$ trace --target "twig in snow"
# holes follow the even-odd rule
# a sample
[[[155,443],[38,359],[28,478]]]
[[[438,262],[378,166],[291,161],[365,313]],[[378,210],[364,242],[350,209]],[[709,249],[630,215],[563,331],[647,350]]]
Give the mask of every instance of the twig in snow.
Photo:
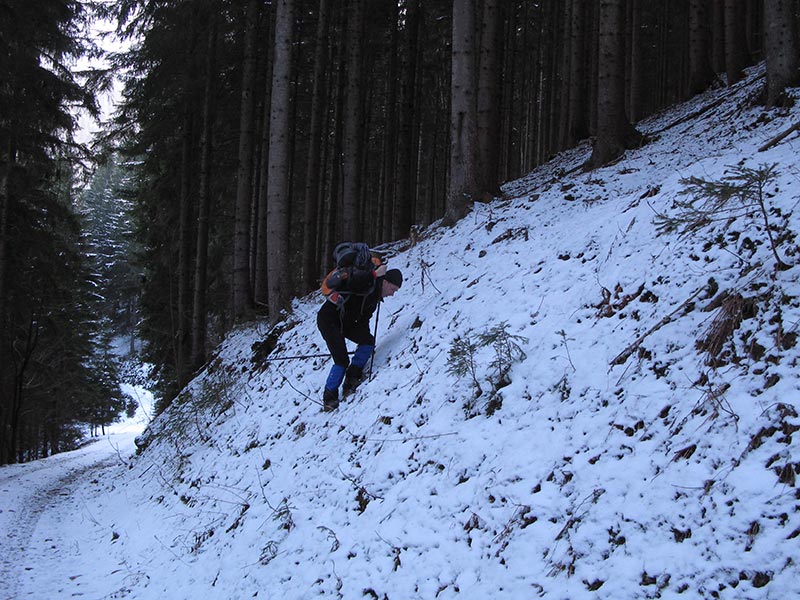
[[[292,384],[291,382],[285,375],[279,367],[276,367],[279,373],[283,378],[284,382],[288,384],[293,390],[308,400],[320,406],[323,406],[323,403],[313,398],[307,394],[301,391]]]
[[[399,442],[404,443],[409,441],[425,439],[435,439],[447,436],[457,435],[457,432],[449,432],[445,433],[417,436],[410,436],[403,438],[362,438],[366,441],[383,443],[390,442]]]
[[[699,288],[677,308],[664,317],[657,323],[643,334],[641,335],[622,352],[615,357],[610,363],[611,367],[624,364],[634,351],[639,347],[646,337],[653,333],[670,322],[674,316],[682,310],[694,300],[704,288]]]
[[[420,258],[420,265],[422,274],[421,278],[422,290],[424,294],[425,288],[425,277],[427,277],[431,284],[438,293],[442,293],[435,284],[430,274],[430,270],[429,269],[431,265]]]
[[[574,373],[577,370],[571,358],[567,342],[568,338],[566,333],[563,329],[557,332],[562,338],[562,343],[564,346],[567,353],[567,357],[570,364]]]

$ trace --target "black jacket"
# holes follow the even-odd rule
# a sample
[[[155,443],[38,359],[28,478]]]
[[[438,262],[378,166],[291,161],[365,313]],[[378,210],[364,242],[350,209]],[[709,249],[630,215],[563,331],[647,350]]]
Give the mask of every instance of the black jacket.
[[[320,317],[327,319],[335,319],[341,323],[343,329],[348,330],[369,325],[369,321],[377,308],[378,303],[382,301],[382,286],[384,277],[374,278],[370,272],[369,276],[372,281],[353,281],[350,286],[340,288],[337,292],[330,295],[320,310]],[[366,293],[358,293],[364,289]]]

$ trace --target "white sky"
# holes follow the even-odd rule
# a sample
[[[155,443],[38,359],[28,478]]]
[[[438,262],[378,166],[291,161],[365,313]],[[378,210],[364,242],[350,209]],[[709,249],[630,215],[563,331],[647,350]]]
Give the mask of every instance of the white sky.
[[[103,93],[97,98],[101,111],[99,122],[84,111],[78,111],[78,123],[79,127],[76,133],[76,140],[80,143],[90,143],[93,136],[101,130],[101,123],[109,118],[113,113],[121,97],[122,84],[119,80],[115,80],[112,90]],[[120,41],[114,34],[116,24],[108,21],[96,20],[91,23],[89,34],[100,46],[105,52],[118,52],[124,49],[129,43]],[[84,58],[77,63],[75,69],[80,70],[91,68],[108,68],[108,62],[104,59],[91,59]]]

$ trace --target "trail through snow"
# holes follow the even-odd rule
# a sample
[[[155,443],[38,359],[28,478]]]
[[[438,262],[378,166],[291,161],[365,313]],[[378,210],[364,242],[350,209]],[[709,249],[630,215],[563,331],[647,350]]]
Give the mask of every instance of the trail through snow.
[[[137,400],[138,408],[133,417],[106,428],[106,435],[95,438],[81,448],[28,463],[0,467],[0,559],[0,600],[32,599],[47,600],[74,597],[98,598],[105,596],[108,575],[121,579],[120,588],[131,575],[124,556],[109,564],[107,550],[95,551],[98,539],[114,540],[118,534],[113,529],[113,515],[121,506],[106,508],[110,492],[117,488],[115,483],[127,474],[135,447],[134,439],[151,420],[153,398],[150,392],[138,386],[121,384],[122,392]],[[97,552],[102,552],[105,573],[98,572]]]
[[[5,533],[3,544],[5,551],[0,554],[0,587],[3,599],[34,598],[42,591],[42,581],[50,578],[75,585],[73,590],[51,588],[54,598],[69,597],[95,579],[91,564],[86,564],[62,578],[64,557],[80,550],[80,537],[75,539],[74,534],[99,526],[93,516],[93,489],[109,472],[120,468],[133,451],[135,431],[128,431],[99,438],[77,450],[30,463],[8,466],[0,470],[0,528]]]

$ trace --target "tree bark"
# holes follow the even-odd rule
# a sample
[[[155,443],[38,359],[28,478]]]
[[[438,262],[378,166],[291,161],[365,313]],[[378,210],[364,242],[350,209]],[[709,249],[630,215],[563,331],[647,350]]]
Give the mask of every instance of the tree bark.
[[[379,240],[386,241],[392,239],[392,224],[394,204],[397,200],[395,192],[397,174],[398,144],[399,136],[398,113],[398,93],[401,83],[398,73],[399,69],[398,63],[399,35],[398,5],[396,0],[381,3],[387,7],[391,41],[388,51],[389,72],[385,82],[387,103],[383,141],[383,159],[381,171],[381,200],[379,228]]]
[[[645,84],[646,76],[642,54],[642,24],[641,20],[642,4],[641,0],[631,0],[630,13],[631,18],[630,51],[630,75],[629,108],[630,121],[638,122],[644,113]]]
[[[767,96],[766,105],[770,107],[787,104],[786,88],[796,86],[800,80],[800,71],[798,61],[798,46],[795,16],[793,11],[795,4],[792,0],[764,0],[764,26],[767,75]]]
[[[186,85],[181,146],[179,231],[178,284],[178,338],[177,342],[176,373],[178,388],[182,389],[189,381],[192,365],[192,266],[194,255],[194,234],[193,219],[195,215],[193,173],[196,167],[193,149],[195,145],[197,98],[195,83],[198,76],[197,52],[198,40],[197,14],[193,11],[189,27],[188,64],[186,72]],[[126,313],[129,324],[133,322],[133,300],[129,296]],[[130,355],[134,354],[134,329],[131,324]]]
[[[450,143],[449,187],[446,199],[444,225],[453,225],[466,215],[477,196],[476,147],[477,108],[475,94],[475,55],[473,43],[475,27],[475,0],[453,0],[451,88]]]
[[[747,63],[747,43],[744,19],[744,8],[741,0],[725,0],[725,54],[728,85],[733,85],[742,79],[744,75],[743,70]]]
[[[332,35],[330,75],[327,79],[327,92],[329,99],[330,115],[326,126],[323,163],[329,165],[320,195],[322,207],[319,217],[320,239],[318,260],[323,273],[330,268],[331,260],[330,252],[334,248],[337,238],[341,240],[340,220],[341,208],[341,164],[343,129],[343,100],[345,81],[344,57],[345,53],[344,43],[332,42],[342,36]],[[344,29],[346,20],[346,11],[333,11],[336,20],[332,23],[335,31],[340,32]]]
[[[621,155],[626,149],[638,146],[642,141],[641,135],[629,122],[625,112],[625,69],[624,46],[624,0],[603,0],[600,4],[599,37],[598,98],[597,132],[592,154],[586,166],[589,170],[606,164]]]
[[[181,157],[180,204],[179,220],[178,299],[177,379],[179,388],[183,388],[189,381],[189,375],[192,369],[192,297],[191,276],[193,236],[192,218],[194,214],[191,174],[194,166],[192,161],[193,129],[193,120],[191,100],[187,100],[187,105],[185,109]]]
[[[294,0],[278,0],[276,4],[276,15],[273,76],[272,85],[269,160],[269,184],[267,219],[268,296],[270,321],[276,324],[280,319],[281,311],[287,307],[291,291],[289,287],[289,194],[291,167],[291,134],[292,50],[294,30]]]
[[[306,181],[303,220],[303,279],[304,289],[314,289],[318,273],[318,254],[317,241],[318,235],[317,218],[321,208],[319,204],[321,175],[323,169],[321,160],[323,143],[322,132],[326,107],[325,99],[327,58],[328,54],[329,0],[319,0],[317,22],[311,113],[311,124],[309,136],[309,149],[306,170]]]
[[[415,190],[418,173],[416,166],[419,127],[418,87],[417,81],[419,72],[418,59],[419,52],[420,12],[419,0],[407,0],[404,39],[404,63],[402,69],[400,124],[397,179],[395,183],[395,196],[393,206],[392,231],[392,239],[399,239],[407,235],[413,222]]]
[[[711,56],[712,68],[715,74],[720,74],[726,71],[725,64],[725,0],[711,0],[712,4],[712,45]]]
[[[501,70],[501,42],[500,38],[503,3],[499,0],[484,0],[483,15],[481,22],[478,80],[477,111],[477,134],[478,156],[477,166],[478,190],[491,198],[501,195],[499,181],[500,125],[500,110],[502,83],[500,78]]]
[[[245,317],[252,308],[252,294],[250,282],[250,227],[252,192],[253,129],[255,73],[255,55],[256,37],[258,22],[259,0],[248,0],[245,13],[245,23],[243,69],[240,112],[240,125],[238,154],[237,187],[234,221],[233,294],[233,318],[237,321]]]
[[[10,422],[9,410],[11,406],[8,400],[12,396],[8,379],[9,371],[7,366],[10,362],[6,355],[6,350],[10,343],[7,339],[6,321],[7,291],[6,279],[8,256],[7,240],[8,230],[9,181],[13,154],[10,137],[8,141],[0,150],[0,464],[6,464],[11,454],[11,450],[8,446],[7,433]]]
[[[568,96],[563,109],[567,114],[567,132],[566,145],[570,146],[589,136],[588,121],[587,82],[587,65],[588,59],[586,48],[587,44],[585,10],[583,0],[572,0],[569,36],[569,81]]]
[[[12,462],[24,462],[25,458],[20,441],[20,431],[24,424],[22,420],[22,410],[25,391],[25,376],[39,341],[39,327],[36,321],[35,315],[31,312],[24,344],[20,342],[19,346],[15,347],[13,396],[10,420],[9,447],[9,456]]]
[[[7,143],[0,151],[0,358],[3,358],[3,352],[5,347],[6,293],[7,295],[6,279],[7,263],[8,259],[7,250],[8,222],[9,190],[9,182],[13,152],[10,138]],[[0,375],[0,392],[2,390],[3,379]],[[5,365],[4,361],[0,360],[0,365]],[[2,410],[2,403],[0,403],[0,410]]]
[[[265,87],[264,91],[261,140],[261,154],[259,168],[260,173],[256,217],[256,241],[254,251],[254,259],[255,265],[253,281],[254,291],[254,305],[260,309],[268,307],[267,223],[269,180],[269,159],[272,81],[274,62],[274,11],[268,20],[269,25],[268,38],[269,56],[266,61]]]
[[[360,220],[363,146],[362,65],[363,17],[363,0],[349,0],[346,42],[347,46],[346,73],[343,158],[343,193],[342,234],[347,241],[360,239],[362,232],[362,225]]]
[[[209,231],[210,193],[212,141],[213,102],[216,73],[216,58],[217,24],[213,13],[210,18],[206,61],[201,143],[200,174],[198,197],[197,243],[195,265],[194,294],[192,326],[192,364],[195,371],[205,363],[206,339],[206,306],[207,266]]]
[[[590,10],[591,12],[589,40],[590,50],[590,55],[594,57],[590,63],[588,80],[589,82],[589,108],[588,112],[589,130],[591,135],[596,135],[598,126],[598,101],[599,57],[599,13],[600,15],[599,3],[591,3]],[[636,4],[633,5],[634,22],[634,27],[636,24]],[[631,0],[636,3],[640,0]],[[634,51],[638,46],[634,45]]]
[[[688,91],[690,96],[701,92],[708,88],[713,81],[715,76],[711,65],[710,42],[711,41],[709,24],[710,20],[709,0],[691,0],[689,10],[689,87]]]

